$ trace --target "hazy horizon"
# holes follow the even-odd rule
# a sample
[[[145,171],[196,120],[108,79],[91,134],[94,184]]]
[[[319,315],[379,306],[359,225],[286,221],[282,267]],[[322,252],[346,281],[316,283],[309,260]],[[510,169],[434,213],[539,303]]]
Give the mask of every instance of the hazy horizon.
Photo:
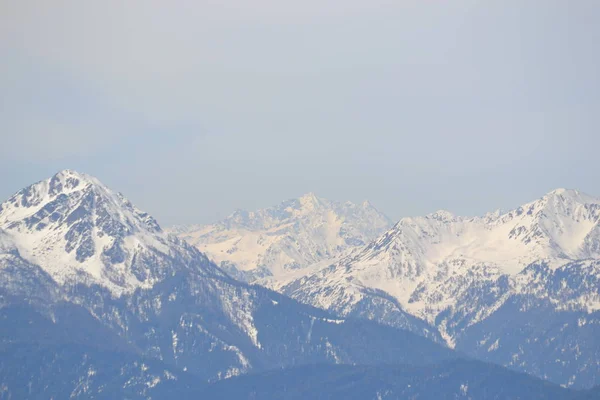
[[[157,218],[162,225],[215,222],[235,210],[264,208],[311,191],[331,200],[369,201],[392,219],[444,209],[460,215],[479,215],[498,208],[507,209],[535,199],[558,187],[574,188],[595,196],[600,195],[600,174],[597,151],[600,146],[600,57],[596,49],[600,32],[595,16],[600,12],[599,2],[516,2],[488,3],[466,0],[449,3],[406,1],[398,3],[379,1],[320,2],[284,3],[262,0],[249,6],[235,1],[211,2],[144,2],[144,6],[114,1],[91,4],[69,1],[47,3],[5,2],[0,5],[0,91],[0,108],[2,201],[25,186],[68,168],[92,174]]]

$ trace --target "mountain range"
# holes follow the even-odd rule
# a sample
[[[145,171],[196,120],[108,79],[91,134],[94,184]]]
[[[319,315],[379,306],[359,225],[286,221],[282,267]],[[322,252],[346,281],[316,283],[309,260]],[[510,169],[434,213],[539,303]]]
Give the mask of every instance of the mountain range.
[[[344,250],[335,260],[326,260],[310,265],[302,264],[299,269],[254,281],[300,301],[346,317],[366,318],[417,333],[483,360],[490,361],[567,386],[586,387],[600,384],[600,342],[596,338],[600,332],[600,200],[575,190],[557,189],[534,201],[507,212],[495,211],[480,217],[461,217],[442,210],[423,217],[404,218],[368,243]]]
[[[364,320],[345,319],[300,303],[264,288],[235,281],[195,248],[174,236],[164,233],[155,220],[91,176],[66,170],[22,190],[0,205],[0,352],[0,398],[47,398],[50,392],[56,398],[74,397],[85,398],[101,397],[108,386],[122,395],[145,398],[152,393],[167,391],[178,381],[184,385],[215,381],[248,372],[310,364],[369,364],[402,362],[421,365],[459,357],[456,353],[416,335]]]
[[[574,398],[595,394],[558,387],[589,388],[598,383],[598,243],[595,237],[599,209],[590,197],[571,191],[555,191],[526,208],[469,219],[438,213],[423,218],[405,219],[386,231],[389,221],[369,204],[334,203],[310,195],[264,212],[234,214],[236,222],[214,224],[208,241],[220,249],[230,244],[245,250],[228,263],[224,254],[218,265],[191,243],[162,229],[156,220],[91,176],[66,169],[17,193],[0,205],[0,398],[211,398],[227,396],[266,398],[294,397],[341,398],[435,398],[436,391],[450,398]],[[512,255],[471,242],[486,237],[486,242],[527,248]],[[251,247],[244,245],[262,235],[270,245]],[[490,362],[543,378],[512,372]],[[252,280],[253,285],[235,278],[236,274]],[[190,230],[174,229],[183,237]],[[496,254],[496,259],[485,261],[488,254]]]

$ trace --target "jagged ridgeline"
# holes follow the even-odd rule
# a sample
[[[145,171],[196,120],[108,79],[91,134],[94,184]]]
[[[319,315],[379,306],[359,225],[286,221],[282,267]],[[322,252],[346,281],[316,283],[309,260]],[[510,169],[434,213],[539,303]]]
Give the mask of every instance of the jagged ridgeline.
[[[0,398],[97,397],[107,393],[141,397],[198,382],[209,382],[249,372],[306,364],[352,364],[395,363],[424,364],[455,358],[455,352],[415,335],[367,321],[342,319],[260,287],[252,287],[232,279],[195,248],[174,236],[164,233],[154,219],[92,177],[72,171],[63,171],[50,178],[23,189],[0,206],[0,307],[1,315]]]
[[[153,218],[91,176],[67,170],[24,189],[0,205],[0,399],[29,398],[210,398],[222,393],[280,398],[282,393],[306,393],[321,398],[390,398],[434,392],[488,398],[556,398],[582,394],[524,375],[511,375],[505,369],[471,361],[446,346],[434,323],[404,305],[394,293],[365,286],[357,292],[367,300],[356,313],[333,313],[307,305],[265,288],[236,281],[191,244],[164,231]],[[593,293],[594,262],[577,262],[556,268],[551,264],[533,264],[525,272],[539,276],[538,283],[561,276],[552,293],[577,305],[582,304],[578,291],[565,298],[564,289],[577,286]],[[540,310],[543,304],[556,313],[556,304],[551,301],[537,303],[527,296],[527,309],[515,298],[511,279],[491,280],[490,293],[511,293],[498,310],[463,334],[474,342],[491,329],[484,325],[502,317],[502,312],[515,313]],[[589,309],[578,309],[577,326],[594,332],[595,323]],[[395,306],[398,324],[391,324],[376,301]],[[314,365],[321,379],[310,379],[314,384],[307,393],[302,386]],[[248,391],[248,380],[224,379],[251,373],[257,387]],[[574,385],[594,381],[584,375],[594,368],[581,369]],[[506,342],[490,337],[485,345],[501,348]],[[388,322],[387,326],[365,319],[353,319],[354,314]],[[363,239],[365,245],[356,254],[377,249]],[[572,271],[588,270],[585,282]],[[515,380],[520,383],[513,392],[505,387]],[[599,359],[592,352],[579,360]],[[449,379],[428,380],[432,373]],[[339,262],[324,271],[335,271],[343,263]],[[393,382],[411,385],[412,389],[402,388]],[[593,348],[597,335],[587,338]],[[572,334],[577,338],[586,330],[581,329]],[[543,322],[535,321],[537,328],[544,330]],[[527,327],[527,313],[520,322]],[[413,332],[396,328],[407,325]],[[403,380],[392,379],[402,373]],[[501,336],[504,330],[493,328]],[[332,368],[346,365],[349,369]],[[439,343],[423,337],[428,335]]]
[[[169,230],[175,234],[195,246],[233,275],[248,282],[255,282],[262,278],[279,280],[288,273],[302,273],[303,269],[318,263],[334,259],[352,250],[362,247],[392,226],[391,221],[367,201],[357,204],[350,202],[337,202],[318,197],[313,193],[309,193],[299,198],[285,201],[276,206],[256,211],[238,210],[224,220],[207,226],[198,225],[176,226]]]
[[[347,207],[345,212],[339,212],[340,204],[310,195],[267,209],[254,212],[237,212],[225,220],[212,225],[178,230],[178,234],[218,258],[222,263],[245,273],[242,277],[261,284],[301,301],[346,317],[363,317],[408,330],[480,358],[539,376],[567,386],[586,387],[599,384],[600,322],[598,315],[600,311],[600,200],[575,190],[557,189],[536,200],[506,212],[498,211],[479,217],[461,217],[444,210],[426,216],[405,218],[377,237],[372,236],[385,226],[381,217],[360,206]],[[305,243],[327,243],[318,232],[333,232],[330,236],[341,242],[358,244],[341,248],[337,256]],[[280,268],[267,261],[269,255],[294,254],[294,268]],[[362,232],[358,241],[343,241],[343,226],[353,226],[347,231]],[[267,266],[264,274],[254,274],[261,262]],[[365,230],[369,220],[374,221],[373,229]]]

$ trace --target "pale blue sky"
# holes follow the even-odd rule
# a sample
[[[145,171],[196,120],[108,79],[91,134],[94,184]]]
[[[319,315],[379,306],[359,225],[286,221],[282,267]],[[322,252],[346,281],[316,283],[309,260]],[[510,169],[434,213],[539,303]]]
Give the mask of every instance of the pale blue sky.
[[[229,214],[235,208],[255,209],[312,191],[334,200],[369,200],[392,218],[426,213],[443,208],[461,214],[480,214],[496,208],[509,208],[538,197],[556,187],[576,188],[600,197],[599,151],[600,145],[600,4],[597,0],[443,1],[320,0],[190,1],[0,1],[0,197],[4,199],[22,187],[67,167],[93,174],[166,224],[209,222]]]

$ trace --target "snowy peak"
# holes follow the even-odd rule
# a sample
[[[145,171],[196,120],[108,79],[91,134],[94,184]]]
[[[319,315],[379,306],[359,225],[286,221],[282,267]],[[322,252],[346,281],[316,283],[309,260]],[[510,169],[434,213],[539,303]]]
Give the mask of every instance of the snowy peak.
[[[456,220],[456,216],[451,212],[446,210],[439,210],[426,216],[426,218],[431,219],[442,222],[453,222]]]
[[[102,253],[117,260],[122,252],[119,248],[125,238],[141,232],[148,234],[160,232],[160,228],[154,219],[147,214],[139,210],[121,195],[113,192],[95,178],[69,170],[65,170],[44,181],[32,185],[20,191],[3,204],[0,214],[0,225],[17,236],[44,237],[46,242],[55,241],[65,241],[65,252],[75,254],[76,261],[83,262],[95,255],[98,250],[96,242],[111,243],[110,249],[104,249]]]
[[[479,217],[460,217],[446,211],[438,211],[423,217],[402,218],[396,225],[362,248],[338,260],[334,265],[308,269],[306,276],[286,278],[273,286],[285,292],[302,287],[302,282],[311,281],[312,285],[299,295],[311,299],[313,305],[326,308],[351,307],[363,300],[365,290],[381,290],[396,299],[404,310],[433,323],[440,312],[455,306],[464,292],[474,285],[496,280],[503,276],[507,279],[515,279],[529,264],[543,262],[552,271],[577,260],[600,259],[600,200],[573,190],[557,190],[507,213],[498,212]]]
[[[519,217],[523,219],[539,220],[543,218],[551,218],[565,216],[571,217],[577,221],[580,218],[586,218],[590,217],[595,218],[595,212],[600,204],[600,199],[585,194],[576,190],[561,189],[557,189],[550,192],[539,199],[528,203],[524,205],[499,216],[499,220],[502,222]]]
[[[577,202],[581,203],[585,203],[594,202],[598,200],[593,197],[588,195],[575,189],[558,188],[551,191],[543,197],[546,199],[556,197],[560,197],[564,199],[570,199]]]
[[[392,260],[396,259],[399,266],[409,263],[421,265],[436,264],[445,259],[465,259],[496,264],[508,273],[517,273],[530,262],[541,259],[563,258],[574,259],[600,257],[600,200],[575,190],[557,189],[534,201],[505,213],[497,212],[487,214],[483,217],[460,217],[443,210],[421,217],[402,218],[395,226],[364,249],[359,257],[363,260],[384,258]]]
[[[251,230],[259,230],[272,228],[295,218],[309,217],[312,215],[326,212],[332,208],[333,203],[328,200],[319,198],[313,193],[308,193],[298,198],[285,201],[276,206],[255,211],[237,210],[223,221],[220,223],[229,229],[236,228],[243,228]]]
[[[41,230],[49,226],[57,226],[65,223],[70,226],[87,219],[104,234],[110,235],[129,234],[141,230],[153,232],[160,232],[160,228],[156,221],[146,213],[139,210],[120,194],[112,191],[95,178],[88,175],[69,170],[64,170],[50,178],[32,185],[20,191],[0,206],[0,225],[5,225],[11,228]]]
[[[0,227],[10,236],[22,257],[34,264],[41,265],[58,283],[73,282],[96,283],[118,292],[141,286],[150,286],[172,267],[174,258],[190,259],[198,256],[192,249],[176,239],[167,237],[153,218],[137,208],[122,195],[111,190],[94,177],[65,169],[50,178],[32,185],[18,192],[0,206]]]
[[[351,202],[340,203],[321,198],[311,192],[298,198],[285,201],[276,206],[256,211],[237,211],[224,220],[212,225],[204,226],[174,227],[172,231],[191,243],[215,260],[223,265],[233,266],[236,270],[251,271],[253,276],[246,278],[253,281],[257,277],[283,274],[287,271],[299,269],[320,261],[336,257],[346,251],[363,245],[391,226],[389,220],[369,203],[355,204]]]
[[[515,224],[509,233],[510,238],[518,240],[527,245],[537,247],[547,247],[554,255],[573,259],[597,257],[600,252],[598,246],[600,215],[600,200],[575,190],[558,189],[549,193],[538,200],[524,205],[500,217],[498,223],[503,224]]]
[[[312,208],[316,207],[321,203],[321,199],[318,198],[312,191],[301,196],[298,200],[300,204],[304,207],[308,208]]]
[[[296,219],[310,219],[315,217],[324,215],[332,211],[344,216],[348,215],[350,218],[357,213],[369,213],[376,217],[375,224],[379,224],[385,219],[385,225],[390,225],[389,220],[373,206],[367,200],[360,204],[356,204],[351,202],[340,203],[316,196],[314,193],[310,192],[298,198],[285,201],[276,206],[266,208],[255,211],[237,210],[218,224],[230,229],[237,228],[243,228],[253,230],[258,230],[269,229],[289,222]],[[186,227],[174,227],[172,230],[185,231]],[[187,228],[193,230],[198,229],[198,225],[191,225]]]

